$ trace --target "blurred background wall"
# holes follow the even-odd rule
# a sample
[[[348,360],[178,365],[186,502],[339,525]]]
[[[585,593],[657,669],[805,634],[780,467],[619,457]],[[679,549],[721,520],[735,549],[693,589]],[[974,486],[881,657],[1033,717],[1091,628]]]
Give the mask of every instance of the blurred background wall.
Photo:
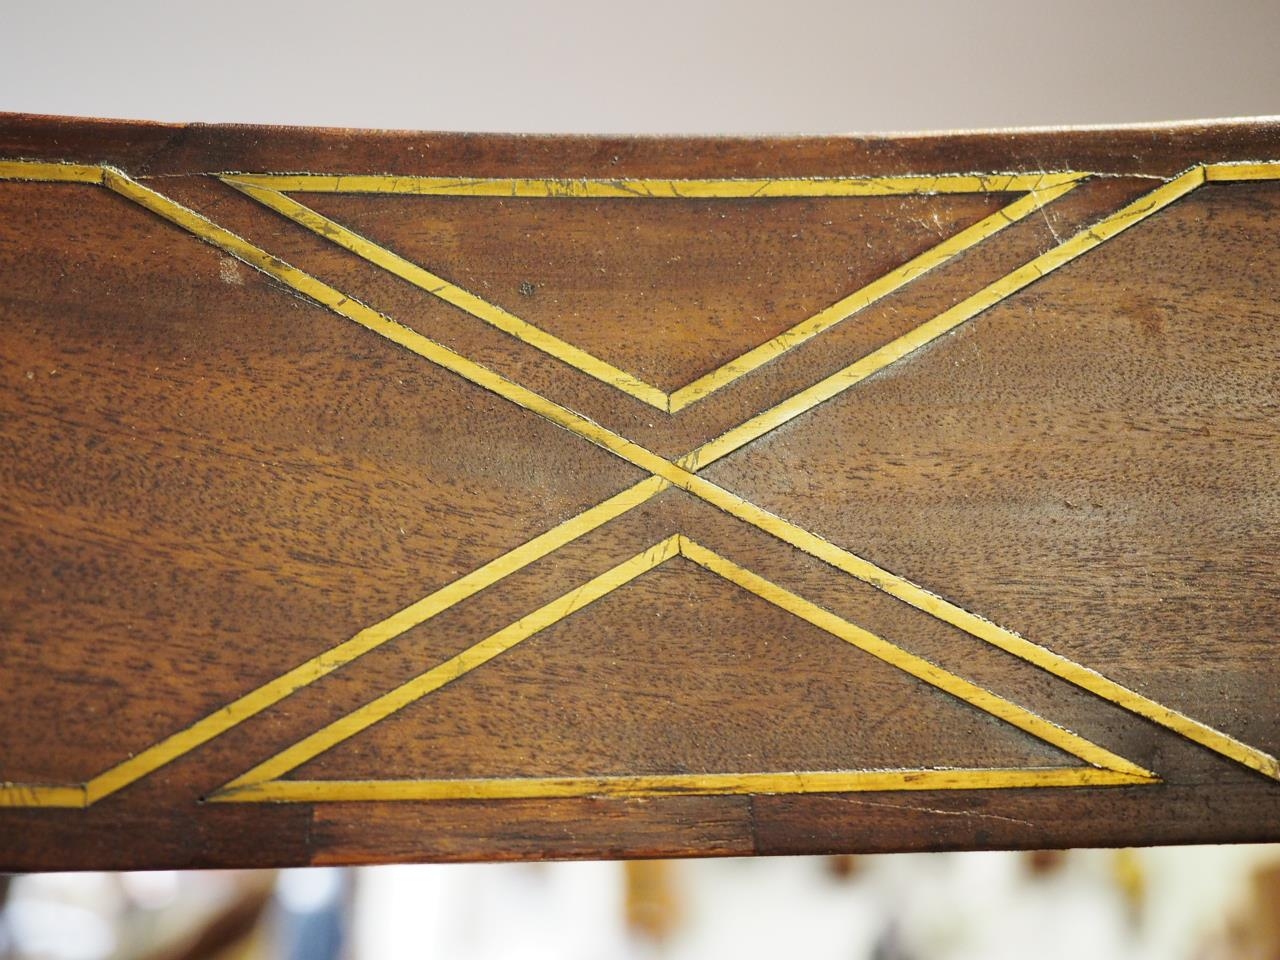
[[[437,130],[656,133],[873,132],[1006,126],[1111,123],[1280,113],[1280,4],[1272,0],[1116,0],[936,2],[921,0],[647,0],[643,3],[386,0],[289,3],[243,0],[199,4],[156,0],[38,3],[5,0],[0,25],[0,109],[149,119],[288,123]]]

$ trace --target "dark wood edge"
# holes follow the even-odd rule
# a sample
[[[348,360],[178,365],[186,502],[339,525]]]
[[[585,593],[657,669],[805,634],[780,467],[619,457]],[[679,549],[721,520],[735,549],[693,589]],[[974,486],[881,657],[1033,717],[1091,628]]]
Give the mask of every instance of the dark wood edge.
[[[1280,149],[1280,118],[1188,122],[1176,124],[894,135],[766,138],[736,137],[629,137],[443,133],[223,124],[175,124],[0,113],[0,158],[117,164],[135,176],[232,171],[389,173],[488,176],[601,177],[646,176],[842,176],[976,172],[1019,172],[1076,169],[1116,175],[1171,176],[1196,163],[1273,158]]]

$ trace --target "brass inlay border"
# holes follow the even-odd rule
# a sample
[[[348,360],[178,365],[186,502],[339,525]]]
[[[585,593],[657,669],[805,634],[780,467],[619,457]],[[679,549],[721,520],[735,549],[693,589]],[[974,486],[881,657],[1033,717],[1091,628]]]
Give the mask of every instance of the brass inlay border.
[[[104,181],[105,167],[97,165],[89,165],[49,162],[0,160],[0,180],[11,180],[31,182],[59,182],[84,183],[101,185]]]
[[[209,798],[215,801],[300,801],[576,797],[605,795],[638,797],[674,794],[759,793],[917,789],[966,789],[1014,786],[1118,785],[1157,782],[1156,775],[819,607],[677,533],[550,602],[449,659],[308,736],[227,784]],[[740,773],[656,774],[630,776],[429,780],[286,780],[282,777],[335,746],[455,680],[678,555],[897,668],[1085,762],[1090,766],[1013,769],[929,769]]]
[[[674,485],[895,597],[1082,688],[1269,777],[1280,780],[1280,764],[1268,754],[1148,698],[953,604],[764,510],[695,475],[697,471],[843,391],[1142,220],[1208,181],[1280,179],[1280,163],[1214,164],[1194,167],[1032,260],[929,321],[780,404],[672,462],[420,335],[112,168],[0,160],[0,179],[55,182],[99,183],[349,319],[575,433],[649,472],[651,476],[365,630],[81,785],[0,783],[0,806],[84,807],[123,788],[387,641],[644,502]],[[821,777],[827,774],[786,774],[792,777]],[[519,181],[547,184],[560,181]]]
[[[848,177],[707,178],[700,179],[654,178],[591,179],[434,177],[430,176],[227,173],[222,178],[248,186],[289,193],[385,193],[405,195],[534,198],[669,199],[710,199],[860,197],[1005,192],[1034,192],[1082,178],[1086,173],[1062,172]]]
[[[382,176],[223,175],[222,179],[265,206],[478,319],[651,406],[672,414],[749,374],[1069,192],[1087,176],[1083,172],[1027,175],[849,178],[770,180],[516,180],[512,181]],[[395,194],[455,196],[640,199],[667,198],[855,197],[1024,192],[1022,196],[776,336],[669,393],[529,323],[504,308],[458,286],[297,201],[286,193]]]

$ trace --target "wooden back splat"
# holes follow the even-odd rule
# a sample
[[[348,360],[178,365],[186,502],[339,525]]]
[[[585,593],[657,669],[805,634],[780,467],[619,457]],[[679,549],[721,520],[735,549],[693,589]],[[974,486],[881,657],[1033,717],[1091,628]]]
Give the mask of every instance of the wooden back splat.
[[[1042,847],[1280,839],[1280,589],[1280,243],[1280,128],[1270,123],[927,137],[755,140],[537,138],[136,124],[0,115],[0,593],[0,868],[13,870]]]

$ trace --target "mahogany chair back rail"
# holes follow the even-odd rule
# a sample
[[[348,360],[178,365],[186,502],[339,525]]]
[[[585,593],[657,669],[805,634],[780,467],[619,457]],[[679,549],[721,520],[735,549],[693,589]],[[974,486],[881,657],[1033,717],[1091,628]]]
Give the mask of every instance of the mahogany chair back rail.
[[[0,868],[12,870],[283,865],[390,861],[730,855],[1280,840],[1280,127],[1273,122],[891,138],[739,139],[564,138],[163,125],[0,115]]]

